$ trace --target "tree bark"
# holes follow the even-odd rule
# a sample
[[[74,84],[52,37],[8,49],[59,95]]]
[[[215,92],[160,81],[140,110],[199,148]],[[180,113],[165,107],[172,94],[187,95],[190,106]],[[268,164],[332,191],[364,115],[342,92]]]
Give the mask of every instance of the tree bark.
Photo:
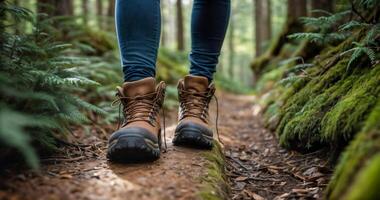
[[[166,27],[167,23],[166,14],[166,1],[168,0],[161,0],[161,18],[162,22],[160,23],[162,23],[161,30],[161,46],[165,47],[167,43],[167,36]]]
[[[107,16],[112,17],[114,17],[115,13],[115,0],[109,0],[108,10],[107,12]]]
[[[322,10],[330,12],[334,11],[333,10],[333,1],[329,0],[312,0],[311,3],[311,9],[314,10]],[[310,13],[311,16],[316,17],[324,16],[324,14],[323,13],[315,12],[314,13]]]
[[[86,26],[88,23],[88,19],[89,7],[88,0],[82,0],[82,6],[83,22]]]
[[[5,41],[4,43],[5,38],[4,31],[5,31],[4,28],[4,21],[6,20],[5,17],[6,19],[6,14],[4,9],[0,9],[0,50],[1,52],[4,48]],[[5,0],[0,0],[0,8],[4,6],[5,6]]]
[[[270,0],[262,1],[264,0],[254,0],[255,2],[255,30],[256,52],[256,56],[259,56],[265,51],[264,46],[271,38],[271,17]]]
[[[103,15],[103,1],[101,0],[96,0],[96,14],[99,16]]]
[[[176,4],[177,12],[177,17],[176,15],[177,23],[177,50],[182,51],[184,51],[185,47],[184,42],[184,30],[183,15],[182,0],[177,0]]]
[[[103,16],[102,18],[103,14],[103,0],[96,0],[96,13],[98,21],[98,25],[101,30],[103,27]]]
[[[37,9],[38,13],[45,13],[49,15],[50,16],[72,16],[74,13],[73,4],[72,0],[38,0],[37,3]]]
[[[287,21],[293,21],[303,16],[307,16],[307,0],[288,0],[287,9]]]
[[[54,14],[54,10],[53,9],[55,4],[55,0],[54,1],[50,0],[37,0],[37,13],[44,13],[50,15],[48,16],[52,16]]]
[[[297,32],[303,32],[303,26],[298,20],[298,18],[307,15],[307,0],[288,0],[287,5],[287,12],[288,10],[286,22],[283,29],[279,35],[275,38],[273,42],[269,48],[259,59],[255,59],[253,63],[252,61],[251,67],[253,71],[254,82],[259,79],[262,72],[265,68],[271,59],[276,56],[280,53],[284,45],[289,41],[287,37],[290,34]]]
[[[229,52],[228,67],[228,78],[234,78],[234,70],[235,54],[234,39],[235,33],[234,20],[233,15],[231,15],[230,20],[229,28],[228,45]]]

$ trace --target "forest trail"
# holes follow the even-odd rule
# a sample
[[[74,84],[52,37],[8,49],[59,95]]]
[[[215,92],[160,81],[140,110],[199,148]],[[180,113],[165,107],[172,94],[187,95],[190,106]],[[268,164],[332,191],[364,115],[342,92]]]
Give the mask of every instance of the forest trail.
[[[175,126],[176,112],[172,110],[169,114],[167,130],[168,151],[162,154],[160,159],[152,163],[136,164],[114,164],[107,161],[105,157],[107,132],[110,128],[102,129],[98,127],[94,127],[92,136],[84,135],[80,129],[74,132],[87,145],[67,147],[59,157],[43,159],[45,163],[39,173],[31,172],[23,172],[16,175],[14,171],[6,171],[2,173],[0,187],[0,199],[145,199],[201,199],[201,195],[210,173],[208,167],[211,161],[205,155],[208,151],[191,149],[180,147],[172,147],[171,140]],[[316,199],[321,198],[323,189],[328,181],[328,177],[331,172],[324,157],[316,157],[317,154],[302,155],[298,153],[280,148],[274,134],[266,130],[261,123],[260,107],[254,104],[256,98],[252,96],[219,93],[219,129],[225,148],[227,174],[231,188],[231,192],[225,191],[229,195],[228,199],[284,199],[301,198]]]

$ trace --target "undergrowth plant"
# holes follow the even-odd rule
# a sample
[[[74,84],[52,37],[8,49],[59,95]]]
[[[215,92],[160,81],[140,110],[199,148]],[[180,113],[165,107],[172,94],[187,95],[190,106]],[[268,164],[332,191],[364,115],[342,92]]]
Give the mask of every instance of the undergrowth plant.
[[[309,150],[330,146],[338,152],[351,140],[360,129],[379,96],[380,84],[379,74],[380,48],[380,25],[378,20],[380,1],[376,0],[356,0],[349,3],[337,13],[330,13],[322,11],[326,15],[319,17],[304,17],[300,19],[306,26],[306,32],[291,34],[288,38],[306,40],[312,43],[317,43],[324,48],[318,56],[305,60],[301,57],[293,57],[279,62],[276,77],[280,77],[276,88],[268,100],[266,117],[268,127],[275,129],[283,146],[296,149]]]
[[[30,167],[38,168],[38,157],[34,146],[39,146],[44,152],[55,148],[55,137],[63,137],[70,132],[70,125],[90,122],[83,111],[90,111],[100,114],[105,114],[105,111],[83,100],[77,95],[88,87],[100,85],[82,75],[78,67],[83,61],[79,58],[66,53],[73,46],[55,40],[55,35],[49,32],[51,20],[38,20],[32,12],[26,9],[14,6],[4,1],[0,5],[0,42],[0,140],[2,144],[21,153]],[[29,23],[32,28],[29,33],[14,34],[12,21],[23,21]]]

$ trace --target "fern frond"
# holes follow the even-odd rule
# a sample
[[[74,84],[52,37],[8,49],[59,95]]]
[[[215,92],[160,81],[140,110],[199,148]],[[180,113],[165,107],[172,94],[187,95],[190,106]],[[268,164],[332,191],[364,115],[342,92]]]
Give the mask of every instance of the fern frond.
[[[374,50],[370,48],[366,47],[363,47],[362,50],[368,57],[373,64],[376,60],[376,54]]]
[[[323,34],[319,33],[295,33],[288,36],[289,39],[303,40],[304,39],[311,41],[309,42],[319,43],[323,43],[323,41],[325,37]]]
[[[282,85],[286,87],[290,86],[291,85],[297,81],[303,78],[306,78],[302,76],[298,76],[294,75],[293,76],[289,76],[279,81],[278,84]]]
[[[358,61],[356,60],[359,60],[360,59],[362,54],[363,54],[362,48],[360,47],[355,47],[357,48],[353,48],[353,52],[347,65],[347,71],[348,71],[353,67],[352,65]]]
[[[33,168],[38,168],[39,164],[37,156],[30,142],[31,140],[30,136],[24,131],[25,126],[36,125],[33,122],[33,117],[3,108],[4,109],[0,109],[0,140],[5,144],[9,146],[17,149],[21,152],[25,159],[28,164]]]
[[[98,107],[83,100],[77,97],[66,96],[68,97],[64,97],[67,101],[73,103],[71,104],[77,105],[77,106],[89,111],[92,111],[98,114],[105,115],[108,113],[104,110]]]
[[[302,63],[304,64],[299,64],[291,68],[288,72],[293,72],[295,73],[306,70],[307,69],[315,66],[314,64],[310,63]]]
[[[371,26],[372,25],[363,22],[355,21],[357,20],[354,20],[350,21],[344,24],[339,27],[339,31],[348,31],[352,30],[356,28],[363,28]]]

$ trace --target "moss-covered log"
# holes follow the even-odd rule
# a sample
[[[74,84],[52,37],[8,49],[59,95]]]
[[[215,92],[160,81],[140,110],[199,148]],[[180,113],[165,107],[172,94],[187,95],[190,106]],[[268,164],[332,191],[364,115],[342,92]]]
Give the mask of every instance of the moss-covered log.
[[[378,13],[378,7],[357,3],[363,1],[354,1],[355,6],[363,11],[373,9],[368,16],[361,16],[362,24],[375,22],[370,26],[363,26],[351,30],[347,36],[330,43],[322,43],[325,47],[312,51],[314,47],[307,42],[299,43],[298,46],[293,44],[291,55],[305,58],[303,63],[312,63],[312,67],[296,72],[292,71],[299,62],[292,62],[284,65],[282,61],[291,58],[283,48],[279,54],[273,56],[269,53],[256,60],[253,66],[256,73],[261,73],[257,86],[258,93],[264,94],[262,102],[265,108],[265,115],[266,125],[278,135],[280,144],[286,148],[304,151],[311,151],[322,148],[330,148],[332,161],[339,161],[326,193],[325,199],[377,199],[380,195],[376,187],[380,184],[380,75],[379,48],[380,40],[378,20],[373,13]],[[313,37],[318,34],[323,38],[327,32],[303,35]],[[287,79],[291,81],[287,84],[275,84]],[[333,28],[331,34],[341,34]]]
[[[231,192],[229,186],[225,173],[225,158],[223,153],[222,148],[218,142],[215,142],[213,150],[209,152],[204,153],[204,157],[206,158],[208,162],[207,167],[207,171],[208,175],[203,179],[199,194],[200,198],[204,200],[215,200],[228,199],[230,192]]]
[[[326,194],[326,199],[376,199],[380,196],[380,192],[377,187],[380,185],[380,125],[379,121],[380,117],[380,100],[378,100],[377,104],[368,117],[362,130],[351,143],[341,158],[333,177],[329,184]]]

